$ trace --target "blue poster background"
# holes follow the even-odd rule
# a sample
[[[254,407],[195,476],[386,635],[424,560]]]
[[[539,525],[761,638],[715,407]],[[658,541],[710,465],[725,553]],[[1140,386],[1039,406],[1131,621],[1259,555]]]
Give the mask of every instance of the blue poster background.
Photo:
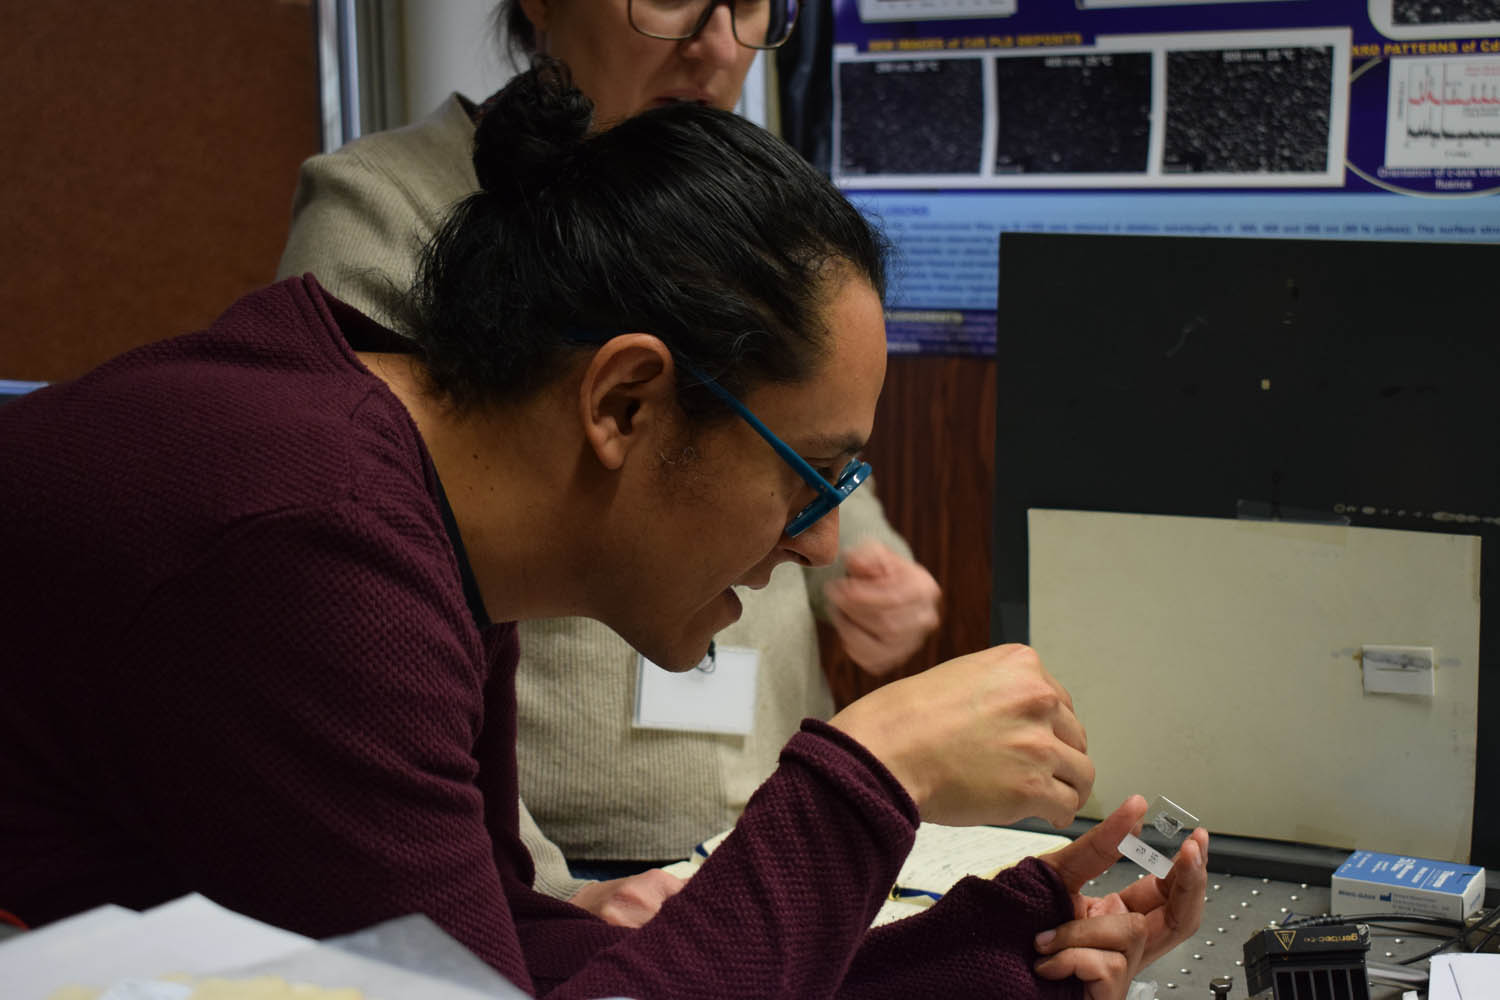
[[[1268,175],[1262,187],[1253,175],[1216,188],[1210,175],[1185,189],[1179,177],[1136,177],[1117,186],[1042,179],[988,175],[968,187],[962,174],[940,184],[882,175],[859,176],[835,154],[834,174],[858,206],[881,223],[896,248],[888,321],[892,352],[991,354],[995,339],[998,239],[1004,231],[1159,234],[1432,241],[1500,241],[1500,26],[1479,18],[1500,16],[1496,0],[1438,0],[1452,5],[1446,24],[1397,23],[1426,16],[1403,6],[1409,0],[1304,0],[1123,6],[1116,0],[1078,0],[1086,6],[1013,0],[835,0],[835,66],[890,61],[879,68],[924,71],[954,57],[1105,53],[1129,49],[1132,36],[1171,50],[1173,37],[1295,31],[1346,33],[1348,57],[1331,71],[1343,75],[1348,101],[1329,126],[1343,143],[1343,163],[1317,182],[1302,186]],[[1412,163],[1395,162],[1387,132],[1400,112],[1408,146],[1421,147]],[[862,127],[852,110],[859,96],[848,82],[836,98],[847,140]],[[1443,111],[1463,112],[1464,132],[1440,131]],[[1445,166],[1432,165],[1430,149],[1440,144],[1451,154]],[[964,17],[989,2],[988,10],[1013,9],[1008,16]],[[1448,78],[1467,71],[1461,86]],[[947,113],[938,101],[933,117]]]

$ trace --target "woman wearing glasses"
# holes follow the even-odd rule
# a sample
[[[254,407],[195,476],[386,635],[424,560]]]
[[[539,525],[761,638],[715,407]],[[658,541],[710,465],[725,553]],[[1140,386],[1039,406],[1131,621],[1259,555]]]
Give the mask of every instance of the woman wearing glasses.
[[[923,914],[865,933],[923,819],[949,823],[1005,822],[1030,814],[1065,823],[1090,792],[1093,770],[1066,694],[1024,648],[990,649],[885,687],[793,737],[733,833],[644,928],[619,928],[529,888],[531,860],[517,838],[513,619],[570,613],[598,616],[659,664],[688,669],[740,611],[735,588],[763,586],[778,563],[827,563],[837,550],[838,508],[787,456],[839,469],[869,434],[885,369],[880,241],[849,203],[789,149],[731,114],[694,106],[663,108],[588,137],[588,101],[546,65],[519,78],[480,125],[475,160],[482,189],[458,207],[425,256],[406,341],[329,296],[312,278],[289,279],[239,301],[206,331],[148,346],[0,409],[0,538],[13,582],[0,606],[9,655],[0,664],[0,889],[5,907],[35,925],[108,901],[141,908],[192,890],[268,922],[319,937],[421,911],[525,990],[553,997],[700,997],[1123,996],[1131,973],[1193,931],[1203,904],[1205,835],[1189,838],[1168,880],[1144,879],[1126,895],[1088,901],[1077,890],[1117,856],[1110,846],[1145,813],[1139,796],[1076,844],[987,880],[967,878]]]
[[[780,748],[805,717],[829,718],[835,708],[819,660],[817,617],[832,621],[850,657],[873,674],[904,664],[938,624],[939,587],[888,523],[871,486],[855,493],[843,513],[844,555],[838,568],[784,568],[764,589],[746,596],[744,618],[718,638],[718,646],[739,652],[727,669],[755,669],[754,689],[716,698],[711,683],[698,698],[703,714],[720,705],[752,720],[736,734],[634,729],[637,677],[652,670],[624,640],[597,622],[574,618],[525,623],[520,630],[524,664],[519,691],[523,801],[561,851],[523,814],[524,836],[537,862],[537,887],[620,923],[640,925],[681,883],[657,869],[632,879],[589,882],[571,876],[562,854],[603,877],[624,872],[609,859],[675,860],[686,856],[694,844],[731,826],[754,790],[774,768]],[[398,301],[415,273],[417,252],[453,204],[479,187],[470,161],[476,121],[484,111],[454,94],[434,115],[411,127],[367,137],[331,155],[312,158],[303,168],[293,226],[278,276],[312,273],[335,295],[399,330]],[[597,103],[596,124],[609,125],[649,108],[687,101],[727,109],[735,105],[755,51],[784,43],[796,21],[798,0],[510,0],[495,12],[513,46],[526,55],[542,51],[568,64],[581,89]]]

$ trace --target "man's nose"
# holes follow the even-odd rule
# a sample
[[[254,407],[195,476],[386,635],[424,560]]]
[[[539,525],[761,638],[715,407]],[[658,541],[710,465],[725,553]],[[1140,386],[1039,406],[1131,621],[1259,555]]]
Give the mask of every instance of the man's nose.
[[[799,563],[812,567],[828,566],[837,558],[839,547],[839,508],[835,507],[796,536],[786,536],[782,546],[791,551]]]

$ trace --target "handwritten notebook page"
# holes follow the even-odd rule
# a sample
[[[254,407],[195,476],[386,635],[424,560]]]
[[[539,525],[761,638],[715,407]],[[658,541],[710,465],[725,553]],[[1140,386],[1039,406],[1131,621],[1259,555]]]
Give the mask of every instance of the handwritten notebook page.
[[[988,878],[1030,856],[1046,853],[1072,842],[1064,836],[992,827],[953,827],[921,822],[918,828],[914,844],[892,889],[903,893],[900,898],[887,898],[871,925],[877,926],[921,912],[963,877],[970,875]],[[731,832],[725,831],[697,846],[691,858],[669,866],[665,869],[683,879],[690,878],[697,868]]]

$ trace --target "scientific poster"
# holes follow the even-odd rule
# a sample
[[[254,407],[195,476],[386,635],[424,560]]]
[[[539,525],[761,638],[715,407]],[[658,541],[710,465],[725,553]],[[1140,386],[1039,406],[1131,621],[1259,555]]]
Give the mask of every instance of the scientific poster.
[[[1366,6],[1331,0],[1073,0],[835,0],[833,168],[834,179],[891,236],[897,251],[888,313],[891,351],[990,355],[996,335],[997,239],[1007,230],[1436,241],[1500,242],[1500,0],[1368,0]]]

